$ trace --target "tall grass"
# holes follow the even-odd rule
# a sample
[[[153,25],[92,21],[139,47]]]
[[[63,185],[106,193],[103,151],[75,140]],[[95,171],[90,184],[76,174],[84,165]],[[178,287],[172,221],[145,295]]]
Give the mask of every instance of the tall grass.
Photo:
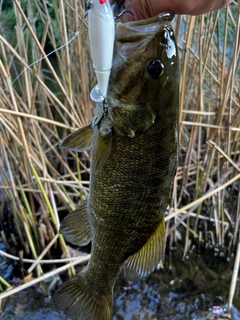
[[[177,24],[177,36],[181,55],[180,122],[180,160],[175,187],[173,213],[166,219],[175,218],[175,225],[181,224],[186,228],[185,257],[190,247],[191,235],[214,248],[216,252],[226,251],[226,236],[233,235],[231,244],[228,248],[228,252],[234,252],[239,239],[240,205],[239,181],[240,173],[240,101],[239,88],[240,82],[239,53],[240,45],[239,38],[240,24],[237,4],[233,3],[226,9],[203,16],[197,17],[178,17]],[[209,239],[209,232],[213,232],[213,239]],[[186,208],[182,207],[183,202],[187,203]]]
[[[49,3],[38,0],[13,1],[16,23],[13,38],[9,36],[8,26],[0,18],[0,180],[1,202],[5,204],[9,219],[13,219],[19,241],[26,254],[30,253],[36,259],[43,253],[51,256],[51,249],[46,244],[59,240],[64,256],[68,256],[67,248],[62,237],[57,237],[60,216],[62,211],[71,211],[88,195],[89,181],[89,159],[87,153],[76,154],[58,149],[59,144],[71,131],[84,125],[90,121],[94,112],[94,106],[89,98],[89,91],[95,82],[89,51],[86,22],[83,18],[85,5],[83,0],[54,0]],[[175,181],[172,208],[166,213],[167,235],[171,245],[177,244],[180,232],[185,237],[183,258],[187,256],[194,243],[211,247],[216,252],[229,258],[235,253],[239,239],[240,209],[240,96],[239,92],[240,80],[239,58],[240,40],[240,23],[237,3],[233,2],[228,8],[203,16],[196,17],[178,16],[176,22],[176,34],[179,46],[181,82],[180,103],[180,120],[179,165]],[[78,33],[72,42],[50,56],[27,68],[35,61],[46,55],[45,49],[52,50],[67,43],[76,31]],[[15,235],[6,235],[3,230],[2,236],[7,247],[14,244]],[[39,23],[42,27],[41,39],[36,36]],[[43,272],[39,264],[35,264],[39,275]],[[49,14],[49,8],[55,17],[54,21]],[[23,71],[22,75],[14,80]]]

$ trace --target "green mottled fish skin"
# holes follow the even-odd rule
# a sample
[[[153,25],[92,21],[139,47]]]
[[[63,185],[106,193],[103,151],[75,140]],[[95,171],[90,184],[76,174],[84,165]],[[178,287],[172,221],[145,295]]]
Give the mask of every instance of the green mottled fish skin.
[[[172,28],[169,23],[171,16],[166,14],[153,19],[118,25],[116,31],[115,49],[106,105],[98,104],[99,120],[93,130],[94,134],[92,145],[92,165],[89,197],[86,206],[86,220],[90,227],[86,238],[93,241],[91,258],[87,266],[82,272],[65,283],[55,295],[54,302],[71,320],[110,320],[112,311],[112,293],[115,280],[123,265],[127,277],[136,280],[147,276],[159,263],[163,254],[165,230],[164,225],[164,214],[171,200],[172,187],[177,165],[178,145],[178,108],[179,82],[177,50]],[[67,219],[62,230],[67,239],[77,242],[77,227]],[[148,72],[149,62],[155,60],[161,63],[159,79],[152,79]],[[97,153],[104,159],[100,165],[96,158]],[[134,45],[135,41],[139,38],[140,44]],[[75,223],[81,228],[81,221]],[[142,23],[143,29],[138,30]]]

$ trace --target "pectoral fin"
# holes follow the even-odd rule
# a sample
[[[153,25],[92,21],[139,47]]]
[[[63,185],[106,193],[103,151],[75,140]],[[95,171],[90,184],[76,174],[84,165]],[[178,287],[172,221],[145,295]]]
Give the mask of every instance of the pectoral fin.
[[[89,150],[92,146],[93,138],[93,130],[89,125],[75,131],[64,139],[60,145],[60,148],[67,149],[76,152],[81,152],[85,150]]]
[[[128,258],[124,266],[124,274],[127,280],[137,281],[148,276],[160,263],[163,255],[164,247],[164,241],[165,229],[164,218],[158,227],[145,244],[138,252]]]
[[[112,131],[112,125],[111,121],[107,118],[104,118],[99,126],[99,128],[94,130],[97,130],[97,134],[95,134],[95,138],[93,143],[94,149],[93,147],[92,160],[92,164],[94,171],[96,175],[103,167],[106,163],[108,159],[111,152],[112,146],[112,140],[113,136]]]
[[[64,219],[61,224],[60,231],[66,240],[75,245],[82,246],[87,245],[91,240],[91,231],[87,216],[87,203],[84,203],[81,207],[75,210],[71,213],[67,215]]]
[[[103,168],[107,161],[109,157],[112,147],[112,138],[107,139],[103,139],[102,137],[98,135],[96,138],[96,140],[94,142],[94,149],[92,157],[92,163],[93,169],[95,174],[98,174],[101,169]]]

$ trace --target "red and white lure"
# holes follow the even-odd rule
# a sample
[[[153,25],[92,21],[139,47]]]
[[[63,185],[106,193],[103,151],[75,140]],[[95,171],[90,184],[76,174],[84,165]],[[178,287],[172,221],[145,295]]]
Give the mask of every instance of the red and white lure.
[[[93,66],[95,70],[96,75],[98,84],[91,90],[90,96],[92,100],[98,102],[103,101],[106,97],[108,85],[112,64],[113,48],[114,44],[115,28],[115,23],[113,13],[110,5],[108,0],[91,0],[88,5],[88,30],[90,45],[91,52],[93,61]]]

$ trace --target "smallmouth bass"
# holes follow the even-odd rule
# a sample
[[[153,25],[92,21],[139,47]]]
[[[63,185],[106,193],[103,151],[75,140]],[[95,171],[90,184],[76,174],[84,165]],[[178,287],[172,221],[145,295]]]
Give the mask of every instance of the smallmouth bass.
[[[62,222],[61,232],[67,240],[80,246],[92,242],[92,252],[90,260],[86,268],[76,276],[66,282],[56,293],[53,298],[56,308],[60,309],[72,320],[110,320],[112,312],[112,300],[114,281],[123,265],[126,279],[136,281],[149,275],[159,263],[163,255],[165,231],[164,214],[171,199],[172,187],[177,165],[178,150],[179,86],[178,55],[171,22],[173,18],[172,14],[165,13],[151,19],[117,24],[112,68],[106,102],[97,104],[97,113],[91,124],[74,132],[64,140],[61,146],[67,149],[78,151],[91,149],[91,172],[89,197],[81,207],[68,215]]]

